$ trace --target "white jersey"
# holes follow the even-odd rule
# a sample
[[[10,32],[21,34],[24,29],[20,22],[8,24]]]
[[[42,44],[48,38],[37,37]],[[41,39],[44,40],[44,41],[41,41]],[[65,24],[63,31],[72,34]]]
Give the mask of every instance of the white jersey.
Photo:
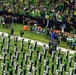
[[[69,75],[68,71],[67,73],[66,71],[66,75]]]

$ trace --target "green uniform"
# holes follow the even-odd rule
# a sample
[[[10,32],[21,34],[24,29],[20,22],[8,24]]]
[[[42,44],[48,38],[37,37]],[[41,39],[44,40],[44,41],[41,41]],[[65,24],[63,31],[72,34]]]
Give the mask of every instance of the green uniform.
[[[27,67],[25,67],[27,66],[23,67],[23,71],[24,75],[26,75],[26,73]]]
[[[21,68],[22,70],[23,64],[23,59],[20,60]]]
[[[8,59],[7,62],[7,72],[9,69],[10,61]]]
[[[66,71],[67,63],[68,62],[64,61],[64,71]]]
[[[36,67],[37,63],[37,58],[35,56],[34,61],[34,67]]]
[[[17,42],[15,40],[14,45],[17,46]]]
[[[53,74],[54,72],[54,62],[51,62],[51,70]]]
[[[11,68],[9,68],[9,75],[13,75],[13,69]]]
[[[47,65],[49,65],[49,61],[50,57],[47,56],[46,61],[47,59]]]

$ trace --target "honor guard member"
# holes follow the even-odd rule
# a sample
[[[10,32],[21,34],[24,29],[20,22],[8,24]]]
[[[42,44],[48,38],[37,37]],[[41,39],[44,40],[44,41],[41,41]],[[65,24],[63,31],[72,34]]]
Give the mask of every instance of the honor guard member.
[[[53,75],[54,72],[54,62],[51,62],[51,69]]]
[[[20,62],[21,68],[22,70],[23,64],[23,59],[21,57]]]
[[[57,45],[54,41],[53,47],[54,45],[53,50],[56,51],[57,49]]]
[[[32,45],[29,45],[29,53],[30,51],[31,49],[32,51]]]
[[[24,44],[21,43],[21,52],[25,49],[23,48],[24,46]]]
[[[25,44],[24,43],[24,40],[26,39],[22,38],[21,43]]]
[[[46,70],[47,62],[46,58],[45,60],[44,58],[44,70]]]
[[[19,67],[18,71],[18,75],[22,75],[22,71]]]
[[[66,60],[68,60],[69,52],[70,51],[66,51]]]
[[[30,63],[30,67],[29,72],[32,72],[32,66],[33,62],[31,60]]]
[[[49,75],[49,71],[50,67],[48,66],[46,66],[46,72],[47,74],[45,75]]]
[[[9,53],[10,43],[7,43],[7,53]]]
[[[53,44],[51,40],[50,39],[48,44],[49,48],[49,53],[52,54],[53,46]]]
[[[18,37],[16,35],[14,42],[18,42]],[[17,46],[17,43],[16,44]]]
[[[37,57],[34,57],[34,67],[38,66],[37,65]]]
[[[56,57],[56,61],[57,69],[59,68],[59,63],[60,57]]]
[[[71,67],[72,63],[72,56],[69,56],[69,67]]]
[[[23,75],[27,75],[26,74],[27,67],[25,66],[23,66]]]
[[[17,43],[19,42],[15,41],[14,43],[14,47],[15,45],[17,48]]]
[[[5,69],[5,65],[2,61],[2,73]]]
[[[12,67],[14,64],[14,58],[16,58],[12,55],[11,54],[11,59]]]
[[[49,62],[50,56],[47,56],[46,61],[47,59],[47,65],[49,65]]]
[[[26,66],[28,61],[28,56],[29,55],[25,54],[25,60]]]
[[[76,53],[74,53],[74,62],[76,62]]]
[[[24,43],[21,43],[21,53],[23,51]]]
[[[61,49],[58,49],[58,57],[60,57],[60,53]]]
[[[16,60],[19,61],[19,56],[20,52],[16,51]]]
[[[7,54],[5,53],[3,53],[4,63],[6,62]]]
[[[13,52],[10,48],[10,59],[11,61],[11,57]]]
[[[74,62],[74,75],[76,75],[76,62]]]
[[[9,70],[10,64],[10,60],[8,58],[7,60],[7,72]]]
[[[30,60],[32,60],[32,54],[33,52],[31,48],[30,53]]]
[[[18,51],[18,46],[14,46],[14,53],[16,57],[16,51]]]
[[[25,49],[23,52],[23,60],[25,57]]]
[[[17,74],[18,70],[18,62],[14,62],[14,66],[15,74]]]
[[[42,59],[42,54],[40,52],[38,55],[39,63],[41,63]]]
[[[37,53],[37,57],[38,59],[38,55],[39,53],[40,47],[37,47],[37,51],[36,49]]]
[[[34,70],[34,75],[36,75],[37,70],[36,70],[35,66],[34,68],[33,72]]]
[[[52,61],[54,61],[55,57],[55,55],[56,51],[52,51]]]
[[[68,61],[64,60],[64,71],[66,71],[67,66],[67,62]]]
[[[37,46],[37,42],[35,40],[34,45],[34,50],[36,51]]]
[[[31,45],[31,40],[28,40],[28,50],[29,48],[30,43]]]
[[[60,62],[62,65],[64,55],[62,55],[64,54],[60,55]]]
[[[44,59],[46,59],[46,51],[47,51],[46,47],[43,47],[43,49]]]
[[[4,33],[2,33],[1,36],[4,37]]]
[[[12,37],[11,36],[9,32],[8,34],[8,38]]]
[[[24,39],[22,39],[21,42],[21,51],[23,51],[24,41]]]
[[[2,44],[6,43],[5,42],[5,37],[3,37],[2,40]]]
[[[10,43],[11,39],[9,37],[7,40],[7,43],[11,44]]]
[[[63,75],[63,64],[60,64],[60,75]]]
[[[38,65],[38,75],[41,75],[41,68],[42,64],[40,62]]]
[[[13,75],[13,69],[10,65],[9,70],[9,75]]]
[[[14,46],[16,46],[17,48],[18,38],[16,35],[14,42]]]
[[[74,69],[72,68],[70,68],[70,75],[73,75]]]
[[[53,46],[52,44],[49,48],[49,53],[52,55]]]

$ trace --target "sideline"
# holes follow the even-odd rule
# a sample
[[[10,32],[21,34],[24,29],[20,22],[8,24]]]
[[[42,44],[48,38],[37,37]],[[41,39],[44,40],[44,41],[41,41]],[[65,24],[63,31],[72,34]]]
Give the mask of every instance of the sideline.
[[[31,40],[31,43],[34,43],[35,41],[39,42],[37,44],[41,46],[43,46],[43,44],[46,44],[46,47],[48,47],[48,44],[47,43],[43,43],[36,40],[32,40],[27,38],[22,37],[22,38],[19,36],[17,36],[19,41],[20,40],[23,38],[24,38],[24,41],[28,42],[28,40]],[[76,51],[75,51],[68,49],[60,47],[57,47],[57,49],[60,48],[62,52],[63,51],[64,52],[69,51],[70,54],[74,54]],[[8,36],[8,34],[4,32],[2,32],[0,30],[0,35],[3,33],[4,33],[4,36]],[[11,36],[11,38],[14,38],[14,36]]]

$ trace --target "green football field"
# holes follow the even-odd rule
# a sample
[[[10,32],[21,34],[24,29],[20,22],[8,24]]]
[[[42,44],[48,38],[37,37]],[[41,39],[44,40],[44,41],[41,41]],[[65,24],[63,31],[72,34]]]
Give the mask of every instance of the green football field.
[[[19,39],[18,44],[18,50],[20,53],[20,57],[18,62],[20,67],[20,59],[22,58],[23,54],[24,53],[20,51],[21,47],[21,41]],[[51,57],[50,58],[49,67],[50,65],[49,75],[53,75],[51,73],[51,65],[52,61],[51,56],[48,52],[47,50],[47,56]],[[27,42],[23,43],[25,44],[24,46],[24,50],[29,56],[28,43]],[[41,68],[41,75],[43,75],[44,66],[43,68],[44,62],[44,58],[42,54],[42,60],[41,65],[42,63]],[[11,39],[11,44],[10,48],[11,50],[14,50],[14,44],[14,39]],[[55,58],[54,65],[55,63],[54,69],[55,67],[54,73],[56,73],[56,63],[57,51],[56,52]],[[36,57],[36,50],[35,52],[32,48],[33,52],[33,56],[32,61],[34,61],[34,57]],[[0,60],[0,75],[2,75],[1,66],[1,64],[3,60]],[[7,43],[7,37],[5,37],[5,42],[4,46],[6,49]],[[65,53],[63,52],[61,52],[61,55],[64,55],[63,60],[63,64],[64,62],[64,61],[66,57],[65,58]],[[67,62],[67,71],[70,72],[69,69],[70,71],[68,60]],[[26,65],[24,60],[23,64],[24,62],[24,66],[25,65],[28,67],[30,60],[29,58],[28,60],[28,64]],[[41,46],[37,46],[40,47],[40,52],[43,53],[42,47]],[[37,75],[38,75],[38,59],[37,61]],[[9,59],[9,52],[7,55],[7,59]],[[72,68],[74,65],[74,61],[72,61]],[[2,57],[2,52],[0,50],[0,54]],[[74,56],[71,54],[69,54],[69,56]],[[0,41],[1,43],[1,35],[0,37]],[[14,69],[12,65],[13,71],[14,73]],[[63,75],[65,75],[65,72],[63,72]],[[32,47],[34,44],[31,43]],[[29,71],[27,68],[27,73]],[[6,75],[9,75],[9,71],[8,74]],[[13,55],[14,53],[14,51],[13,51]],[[33,70],[32,73],[33,75]],[[0,44],[0,45],[1,45],[2,44]],[[6,50],[6,52],[7,52],[7,51]],[[15,60],[16,60],[16,59],[15,58]],[[74,59],[73,58],[73,60],[74,60]],[[11,63],[10,62],[10,64],[11,64]],[[34,64],[33,63],[33,65],[34,65]]]
[[[49,40],[46,35],[47,34],[38,34],[30,31],[30,27],[32,27],[28,25],[28,31],[24,31],[24,33],[23,37],[28,38],[30,39],[39,41],[44,43],[48,43],[49,41]],[[14,28],[14,35],[18,35],[19,37],[20,33],[20,30],[23,30],[23,26],[24,26],[26,25],[16,23],[11,26]],[[0,24],[0,31],[3,32],[10,33],[10,30],[12,29],[4,27]],[[59,46],[66,48],[69,48],[70,49],[68,45],[67,47],[67,43],[66,43],[62,41],[61,41]],[[44,29],[46,29],[45,27]]]
[[[35,40],[42,41],[40,42],[48,43],[48,39],[46,39],[46,37],[43,33],[42,35],[31,32],[30,31],[31,30],[25,31],[24,30],[25,34],[22,36],[28,38]],[[20,33],[20,30],[23,30],[23,25],[21,24],[16,24],[14,25],[13,25],[15,33],[14,31],[15,36],[16,35],[20,35],[19,31]],[[8,33],[10,32],[10,28],[5,28],[7,27],[3,28],[2,25],[0,25],[0,31]],[[47,50],[47,56],[51,57],[50,58],[49,67],[50,65],[49,75],[53,75],[51,73],[51,66],[52,60],[51,56],[48,52]],[[42,67],[41,71],[41,75],[43,75],[43,71],[44,69],[43,64],[44,66],[44,59],[42,55],[42,61],[41,65],[42,63],[41,69]],[[27,47],[28,47],[27,42],[25,42],[24,49],[25,51],[26,49],[26,52],[29,56],[29,51]],[[11,44],[10,49],[13,50],[14,50],[14,39],[11,39]],[[55,64],[54,69],[55,67],[54,73],[56,73],[56,62],[57,52],[56,52],[54,64]],[[19,39],[18,44],[18,51],[20,51],[21,46],[21,42]],[[34,57],[36,57],[36,51],[33,51],[33,57],[32,61],[34,61]],[[69,73],[70,70],[68,60],[67,63],[67,70]],[[0,75],[2,75],[1,66],[1,62],[4,60],[0,60]],[[65,57],[65,53],[63,52],[61,52],[61,55],[64,55],[63,59],[63,63],[64,63]],[[63,42],[62,41],[61,45],[67,48],[68,48],[66,44]],[[7,36],[5,39],[5,45],[4,43],[6,49],[7,40]],[[40,49],[40,52],[43,53],[42,47],[40,46],[39,45]],[[23,54],[22,53],[24,52],[20,52],[20,57],[21,59]],[[74,65],[74,61],[72,61],[72,68]],[[38,75],[38,63],[37,65],[37,75]],[[9,60],[9,54],[8,52],[7,57]],[[30,60],[31,59],[29,59],[27,67],[28,67]],[[2,52],[0,52],[1,57],[2,56]],[[69,56],[74,56],[71,54],[69,54]],[[1,35],[0,37],[0,41],[1,43]],[[20,64],[20,58],[18,63]],[[63,75],[65,75],[65,72],[63,72]],[[27,68],[27,73],[29,71]],[[24,60],[24,64],[25,66],[25,62]],[[34,45],[32,44],[31,44],[32,46]],[[30,30],[30,25],[29,28]],[[7,74],[9,75],[9,73]],[[1,45],[2,44],[0,44],[0,45]],[[14,52],[13,53],[14,55]],[[74,59],[73,58],[73,60],[74,60]],[[37,61],[38,61],[38,60],[37,59]],[[34,65],[34,64],[33,63],[33,65]],[[12,65],[12,67],[13,67],[13,66]]]

